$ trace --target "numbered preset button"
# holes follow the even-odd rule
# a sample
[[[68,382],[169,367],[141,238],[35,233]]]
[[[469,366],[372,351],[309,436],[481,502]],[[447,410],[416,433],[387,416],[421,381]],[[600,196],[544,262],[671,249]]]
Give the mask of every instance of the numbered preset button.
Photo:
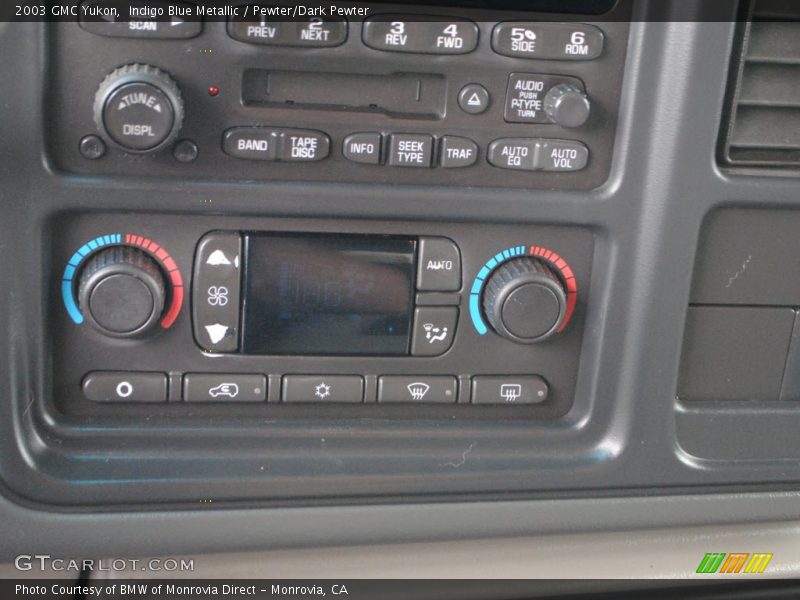
[[[434,54],[463,54],[471,52],[477,47],[479,32],[477,25],[470,21],[462,19],[450,19],[443,17],[400,15],[380,15],[363,21],[362,36],[364,44],[376,50],[399,52]]]
[[[592,25],[572,23],[505,22],[495,26],[492,36],[492,47],[494,51],[505,56],[537,59],[560,60],[593,60],[602,54],[604,43],[604,34],[600,29]]]

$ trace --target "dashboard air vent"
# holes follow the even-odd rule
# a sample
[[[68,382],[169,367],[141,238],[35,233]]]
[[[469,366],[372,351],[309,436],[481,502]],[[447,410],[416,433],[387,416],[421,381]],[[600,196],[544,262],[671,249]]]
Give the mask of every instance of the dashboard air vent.
[[[731,89],[727,129],[723,131],[723,160],[730,165],[760,167],[800,167],[800,3],[795,0],[752,0],[747,8],[748,14],[741,31],[740,46],[741,53],[734,65],[734,76]]]

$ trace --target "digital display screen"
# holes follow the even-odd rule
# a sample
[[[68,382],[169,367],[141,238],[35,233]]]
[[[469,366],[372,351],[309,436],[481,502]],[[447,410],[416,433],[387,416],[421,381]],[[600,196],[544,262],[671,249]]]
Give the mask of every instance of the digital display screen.
[[[407,238],[330,234],[260,234],[246,236],[246,268],[243,317],[243,352],[251,354],[360,355],[404,355],[409,351],[414,286],[415,240]]]

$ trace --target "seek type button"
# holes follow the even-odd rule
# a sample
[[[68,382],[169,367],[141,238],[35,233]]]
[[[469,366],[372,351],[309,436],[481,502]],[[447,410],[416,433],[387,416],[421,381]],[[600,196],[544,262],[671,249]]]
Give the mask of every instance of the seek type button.
[[[412,356],[438,356],[449,350],[452,345],[455,335],[459,309],[447,307],[423,307],[415,309],[412,345]]]
[[[282,151],[280,155],[281,160],[292,162],[309,162],[321,160],[328,156],[330,148],[330,140],[328,136],[320,131],[306,130],[285,130],[281,132],[282,138]]]
[[[430,167],[431,165],[433,150],[433,136],[425,134],[391,134],[390,139],[389,164],[392,166],[407,167]]]
[[[419,247],[419,258],[417,278],[417,290],[422,291],[431,291],[448,292],[461,290],[461,265],[459,249],[451,240],[445,238],[429,237],[420,238]]]

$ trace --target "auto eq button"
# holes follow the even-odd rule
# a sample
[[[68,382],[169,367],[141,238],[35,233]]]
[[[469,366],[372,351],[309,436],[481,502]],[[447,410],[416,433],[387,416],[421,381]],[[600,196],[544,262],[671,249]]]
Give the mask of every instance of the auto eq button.
[[[167,402],[167,377],[165,373],[149,372],[123,372],[95,371],[86,375],[82,382],[82,390],[84,395],[88,400],[96,402]]]
[[[412,343],[412,356],[438,356],[445,353],[452,345],[455,335],[458,316],[458,309],[454,307],[424,307],[415,309]]]
[[[203,237],[198,245],[195,258],[193,284],[193,326],[195,340],[200,347],[209,352],[234,352],[238,349],[239,330],[241,263],[241,239],[239,233],[213,232]]]
[[[457,385],[455,377],[445,376],[383,376],[379,378],[378,387],[378,402],[387,403],[455,403],[457,398]]]
[[[492,142],[489,146],[487,154],[487,159],[490,164],[500,168],[518,170],[534,171],[540,168],[537,161],[540,143],[536,138],[504,138]]]
[[[359,403],[363,401],[364,385],[363,377],[359,376],[337,375],[289,375],[283,377],[282,394],[282,401],[287,403],[302,402],[348,403]]]
[[[267,395],[266,378],[260,374],[218,374],[190,373],[183,376],[183,400],[187,402],[261,402],[266,401]]]

